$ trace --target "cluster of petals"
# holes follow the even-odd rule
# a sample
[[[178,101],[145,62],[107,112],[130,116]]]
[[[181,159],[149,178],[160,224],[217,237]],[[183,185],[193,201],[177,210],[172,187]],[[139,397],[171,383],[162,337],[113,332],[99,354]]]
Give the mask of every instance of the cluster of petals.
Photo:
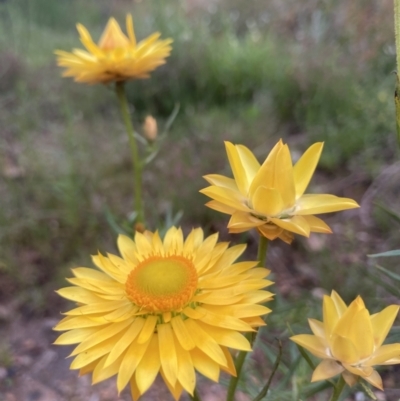
[[[260,304],[271,299],[273,294],[262,289],[272,284],[267,278],[269,270],[257,266],[257,261],[235,262],[245,249],[245,245],[230,246],[227,242],[217,242],[218,235],[214,234],[205,238],[201,228],[193,229],[185,240],[181,229],[170,228],[163,239],[155,232],[136,233],[134,240],[121,234],[118,239],[118,246],[122,257],[110,254],[104,256],[100,253],[92,258],[99,270],[82,267],[73,269],[74,278],[67,280],[73,285],[57,291],[61,296],[78,303],[77,307],[65,313],[66,317],[57,324],[55,331],[67,331],[58,337],[55,344],[78,344],[71,354],[74,358],[71,369],[79,369],[81,374],[92,373],[93,383],[99,382],[117,374],[117,387],[121,392],[129,383],[134,401],[146,392],[160,373],[172,395],[178,400],[183,390],[193,395],[196,381],[195,370],[218,382],[220,370],[236,375],[234,364],[228,348],[250,351],[251,345],[242,333],[254,331],[265,323],[261,317],[271,310]]]
[[[324,296],[323,305],[323,322],[313,319],[309,319],[309,325],[314,335],[294,335],[291,340],[303,347],[322,360],[313,373],[312,382],[328,379],[341,373],[347,385],[352,386],[361,378],[378,388],[383,389],[382,380],[379,374],[373,367],[377,365],[391,365],[400,363],[400,343],[382,345],[396,317],[399,309],[399,305],[390,305],[380,312],[372,315],[367,310],[363,301],[359,295],[348,307],[336,292],[332,291],[331,296]]]
[[[72,53],[59,50],[56,51],[58,65],[66,69],[63,74],[64,77],[73,77],[76,81],[90,84],[115,82],[133,79],[143,79],[149,77],[149,73],[165,62],[165,58],[170,56],[172,39],[159,40],[160,33],[154,33],[142,41],[137,43],[134,31],[132,16],[128,15],[126,19],[126,24],[128,36],[123,33],[118,23],[114,18],[110,18],[98,44],[94,43],[89,32],[83,25],[77,23],[77,28],[80,35],[80,39],[87,51],[80,49],[74,49]]]
[[[308,237],[310,232],[331,233],[329,226],[313,214],[333,212],[359,207],[354,200],[327,194],[304,194],[314,172],[322,151],[323,143],[316,143],[310,146],[293,167],[293,165],[288,145],[279,140],[261,166],[253,153],[246,147],[242,145],[234,145],[229,142],[225,143],[227,154],[234,178],[229,178],[221,175],[213,174],[203,177],[212,185],[199,191],[213,199],[206,206],[231,216],[228,227],[230,233],[239,233],[256,228],[260,234],[271,240],[279,238],[290,244],[294,234],[298,234]]]

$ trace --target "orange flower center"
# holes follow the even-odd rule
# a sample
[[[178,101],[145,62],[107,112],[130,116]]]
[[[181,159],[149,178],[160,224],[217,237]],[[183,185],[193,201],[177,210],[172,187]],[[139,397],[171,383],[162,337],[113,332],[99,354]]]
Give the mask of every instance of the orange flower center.
[[[128,298],[137,305],[150,312],[164,312],[181,311],[189,302],[196,290],[198,281],[198,277],[197,272],[191,260],[181,256],[174,255],[165,257],[159,256],[153,256],[140,263],[129,275],[126,282],[125,287]]]

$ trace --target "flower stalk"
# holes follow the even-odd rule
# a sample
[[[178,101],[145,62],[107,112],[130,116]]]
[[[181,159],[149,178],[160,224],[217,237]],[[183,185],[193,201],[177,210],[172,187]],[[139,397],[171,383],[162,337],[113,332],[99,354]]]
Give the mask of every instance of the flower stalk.
[[[334,389],[334,391],[330,400],[331,401],[338,401],[344,387],[346,383],[345,382],[342,375],[341,374],[336,385]]]
[[[137,143],[135,138],[134,129],[131,121],[128,103],[127,100],[125,88],[125,82],[121,81],[122,82],[116,82],[115,88],[121,110],[122,117],[125,125],[129,140],[133,167],[134,181],[134,209],[137,213],[136,224],[145,224],[142,194],[142,165],[139,156]]]
[[[238,383],[240,379],[242,369],[248,352],[244,351],[240,351],[235,359],[236,377],[232,376],[230,380],[228,390],[227,397],[226,401],[234,401],[234,397]],[[260,267],[264,267],[265,265],[268,246],[268,239],[260,234],[258,248],[257,259]],[[253,347],[254,342],[255,342],[258,331],[255,333],[247,333],[246,337],[250,342]]]

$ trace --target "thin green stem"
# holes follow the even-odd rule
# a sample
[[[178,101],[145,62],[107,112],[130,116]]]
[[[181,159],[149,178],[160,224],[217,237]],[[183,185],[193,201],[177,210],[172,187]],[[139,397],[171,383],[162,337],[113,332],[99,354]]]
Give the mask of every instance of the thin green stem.
[[[268,246],[268,239],[265,237],[260,235],[259,240],[258,250],[257,259],[259,262],[259,266],[261,267],[265,267],[266,257]]]
[[[190,395],[191,400],[194,401],[201,401],[201,398],[198,392],[197,391],[196,387],[194,390],[193,396]]]
[[[342,375],[340,375],[339,379],[335,386],[334,391],[330,400],[331,401],[338,401],[343,389],[345,385],[345,382]]]
[[[134,205],[134,209],[137,213],[136,222],[144,224],[144,215],[142,193],[142,166],[139,157],[138,149],[130,116],[129,108],[126,95],[124,82],[117,82],[115,87],[121,110],[122,117],[125,125],[129,140],[134,173],[134,196],[135,200]]]
[[[247,353],[246,351],[240,351],[235,360],[235,364],[236,372],[237,373],[236,377],[233,376],[231,377],[228,389],[227,397],[226,401],[234,401],[234,397],[241,373]],[[248,337],[247,334],[246,337]]]
[[[274,364],[273,369],[267,383],[266,384],[258,395],[252,400],[255,401],[261,401],[267,394],[273,378],[279,366],[281,360],[282,354],[282,344],[280,340],[278,340],[278,344],[279,348],[278,354]]]
[[[240,351],[235,360],[235,365],[237,377],[232,376],[229,383],[226,401],[234,401],[234,397],[238,383],[240,379],[242,368],[244,364],[247,353],[246,351]],[[265,266],[266,256],[268,245],[268,239],[260,235],[259,240],[257,259],[259,262],[259,266],[263,267]],[[255,341],[257,335],[257,331],[256,333],[247,333],[246,336],[252,346]]]

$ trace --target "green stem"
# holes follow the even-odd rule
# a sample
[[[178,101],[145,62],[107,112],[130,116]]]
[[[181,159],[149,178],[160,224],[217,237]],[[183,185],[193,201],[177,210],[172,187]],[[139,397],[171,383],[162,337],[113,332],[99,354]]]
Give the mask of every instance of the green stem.
[[[234,401],[234,397],[238,383],[240,379],[241,372],[247,355],[247,351],[240,351],[236,358],[235,363],[237,377],[232,376],[230,380],[227,395],[226,401]],[[268,239],[260,235],[259,240],[257,259],[259,262],[259,266],[263,267],[265,266],[266,256],[268,245]],[[257,331],[256,333],[247,333],[246,336],[252,346],[257,336]]]
[[[201,399],[199,394],[196,389],[195,387],[194,391],[193,396],[190,395],[191,400],[194,401],[201,401]]]
[[[268,246],[268,239],[265,237],[260,235],[259,243],[258,248],[257,260],[259,261],[259,266],[261,267],[265,267],[266,257]]]
[[[134,206],[134,210],[137,212],[136,223],[140,223],[144,224],[144,215],[142,195],[142,168],[139,156],[138,149],[134,133],[134,129],[131,121],[125,89],[124,82],[117,82],[115,87],[121,110],[122,117],[125,125],[129,140],[134,173],[134,195],[135,199]]]
[[[282,354],[282,346],[281,341],[278,340],[279,349],[277,357],[272,371],[268,381],[261,391],[258,395],[258,396],[253,399],[253,401],[261,401],[267,394],[273,378],[279,366],[281,360]]]
[[[342,375],[340,375],[339,379],[334,389],[334,391],[330,400],[331,401],[338,401],[341,393],[345,385],[345,382]]]

